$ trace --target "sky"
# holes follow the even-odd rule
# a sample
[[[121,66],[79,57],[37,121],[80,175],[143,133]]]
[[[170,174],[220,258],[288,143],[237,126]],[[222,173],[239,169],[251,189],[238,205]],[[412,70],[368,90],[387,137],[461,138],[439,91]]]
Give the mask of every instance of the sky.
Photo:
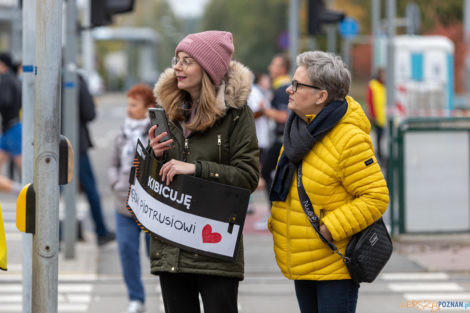
[[[204,6],[208,1],[209,0],[169,0],[168,2],[172,8],[176,15],[183,17],[190,17],[199,16],[202,14]]]

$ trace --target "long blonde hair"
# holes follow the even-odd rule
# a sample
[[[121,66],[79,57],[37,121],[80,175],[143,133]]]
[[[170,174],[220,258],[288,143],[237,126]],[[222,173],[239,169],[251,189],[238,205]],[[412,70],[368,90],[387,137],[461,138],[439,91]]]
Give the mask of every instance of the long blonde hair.
[[[200,96],[198,100],[196,99],[197,104],[193,102],[193,106],[196,105],[196,111],[194,117],[185,127],[192,131],[203,131],[213,125],[218,118],[223,113],[221,109],[217,108],[216,101],[216,88],[212,82],[208,74],[203,70]],[[185,121],[185,117],[183,113],[183,103],[190,99],[189,93],[183,90],[178,89],[176,75],[175,77],[164,81],[161,87],[161,91],[158,96],[159,104],[163,106],[169,119],[172,121]]]

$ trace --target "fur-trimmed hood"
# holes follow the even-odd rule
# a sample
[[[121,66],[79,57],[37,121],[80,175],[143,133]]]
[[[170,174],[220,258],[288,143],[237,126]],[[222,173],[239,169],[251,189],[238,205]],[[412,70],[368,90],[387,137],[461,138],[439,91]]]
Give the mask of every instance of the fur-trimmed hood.
[[[221,109],[224,113],[229,107],[236,108],[241,108],[247,104],[247,100],[250,93],[253,80],[253,74],[247,67],[240,63],[232,60],[230,63],[229,69],[221,84],[217,89],[217,107]],[[164,82],[175,78],[175,74],[173,68],[167,68],[160,76],[154,88],[154,93],[158,104],[165,107],[166,103],[161,103],[159,96]]]

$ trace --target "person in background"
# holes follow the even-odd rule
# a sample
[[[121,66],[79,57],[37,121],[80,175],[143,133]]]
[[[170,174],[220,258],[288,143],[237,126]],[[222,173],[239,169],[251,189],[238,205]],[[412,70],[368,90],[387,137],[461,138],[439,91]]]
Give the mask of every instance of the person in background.
[[[0,137],[0,169],[5,163],[11,159],[17,168],[21,170],[22,162],[21,154],[22,136],[22,129],[20,119],[21,101],[21,84],[14,70],[14,66],[10,54],[6,53],[0,53],[0,112],[2,123],[2,133]],[[0,190],[8,192],[12,192],[18,194],[21,190],[21,184],[12,180],[5,176],[0,176]]]
[[[255,120],[256,131],[258,140],[258,144],[260,151],[260,164],[262,165],[267,156],[267,151],[270,145],[271,138],[270,127],[270,122],[263,112],[271,107],[270,101],[265,90],[263,88],[262,84],[265,84],[266,77],[269,83],[269,77],[264,74],[256,74],[254,80],[250,94],[248,100],[248,104],[253,112]]]
[[[115,138],[108,175],[110,184],[115,196],[115,205],[116,235],[123,276],[126,285],[129,303],[126,313],[141,313],[145,311],[145,292],[141,277],[140,256],[139,252],[141,229],[127,209],[127,198],[129,190],[129,180],[130,172],[133,162],[137,140],[140,140],[143,144],[147,143],[150,124],[148,116],[148,107],[155,107],[156,101],[151,88],[145,84],[136,84],[127,93],[127,116],[119,134]],[[144,233],[146,250],[148,256],[150,238],[148,233]]]
[[[173,67],[162,73],[154,89],[158,104],[164,108],[168,117],[172,139],[160,143],[159,140],[167,136],[166,131],[155,137],[156,125],[149,130],[150,146],[156,156],[163,164],[158,174],[166,184],[171,183],[176,175],[193,175],[202,179],[247,189],[251,192],[257,187],[259,176],[259,155],[254,118],[247,102],[252,83],[252,73],[240,63],[231,60],[234,47],[231,33],[222,31],[208,31],[188,35],[177,45],[172,63]],[[200,312],[199,294],[201,296],[205,313],[238,313],[237,302],[239,281],[244,278],[244,263],[243,242],[241,241],[234,261],[229,261],[190,252],[152,237],[151,242],[151,273],[159,275],[162,295],[166,313],[192,313]]]
[[[79,109],[79,167],[78,172],[81,189],[85,192],[89,203],[93,221],[95,225],[95,231],[97,238],[97,243],[100,247],[114,240],[115,240],[115,233],[108,230],[103,217],[100,194],[99,193],[92,166],[88,153],[88,149],[93,147],[87,124],[93,120],[96,116],[94,100],[83,77],[78,75]]]
[[[385,76],[385,72],[384,68],[379,68],[376,77],[371,80],[368,85],[367,92],[367,98],[368,114],[374,128],[376,135],[376,142],[375,149],[376,149],[378,158],[382,163],[384,160],[382,150],[382,140],[386,123],[386,97]]]
[[[269,77],[265,74],[255,74],[254,80],[248,100],[248,104],[254,115],[256,131],[260,153],[260,169],[266,157],[267,151],[270,145],[271,138],[270,133],[270,121],[265,117],[263,113],[266,108],[270,108],[270,101],[264,88],[263,84],[266,84],[266,77],[268,81],[268,89],[269,87]],[[247,212],[248,214],[252,214],[256,211],[252,205],[252,198],[250,195],[250,200]],[[258,184],[258,188],[265,188],[265,181],[261,177]]]
[[[268,68],[270,76],[272,80],[273,97],[271,101],[271,108],[267,108],[263,111],[263,115],[267,118],[275,122],[275,127],[272,136],[272,142],[266,153],[266,157],[263,161],[261,174],[266,184],[266,190],[268,195],[272,184],[272,174],[276,166],[277,161],[282,144],[285,123],[286,123],[288,116],[288,102],[289,98],[285,91],[290,83],[289,70],[290,72],[290,61],[288,55],[284,54],[276,54],[273,58]],[[254,229],[263,230],[267,229],[267,221],[269,217],[269,212],[266,217],[254,224]]]
[[[301,182],[316,214],[321,219],[316,222],[321,234],[328,240],[333,242],[344,256],[346,247],[352,236],[364,229],[380,218],[387,208],[389,197],[385,180],[375,156],[369,133],[371,126],[360,104],[348,95],[351,78],[350,73],[339,56],[321,51],[308,51],[297,56],[297,67],[291,84],[286,91],[289,96],[289,108],[292,112],[286,123],[283,148],[278,163],[270,196],[273,204],[268,226],[273,235],[274,249],[278,266],[287,278],[293,280],[301,313],[355,313],[359,285],[352,280],[345,264],[340,256],[332,253],[330,249],[321,239],[313,227],[299,200],[298,182]],[[296,176],[300,168],[301,177]]]

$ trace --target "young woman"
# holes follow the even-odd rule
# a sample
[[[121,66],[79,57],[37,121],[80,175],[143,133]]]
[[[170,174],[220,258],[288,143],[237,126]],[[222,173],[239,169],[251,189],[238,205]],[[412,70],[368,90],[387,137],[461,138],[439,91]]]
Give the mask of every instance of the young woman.
[[[233,50],[232,33],[219,31],[207,31],[186,36],[176,47],[172,68],[165,71],[161,76],[155,87],[156,102],[165,109],[169,122],[172,139],[159,143],[166,133],[154,136],[155,126],[149,130],[150,145],[156,157],[161,159],[164,163],[159,172],[164,182],[168,184],[178,175],[184,174],[239,187],[252,191],[257,187],[259,175],[258,170],[258,161],[259,155],[253,114],[247,105],[247,99],[251,88],[252,74],[247,68],[237,62],[231,61]],[[244,274],[243,244],[240,246],[236,259],[233,263],[193,253],[151,238],[151,272],[159,276],[166,313],[187,313],[200,312],[199,293],[202,299],[205,313],[237,312],[238,285]]]

